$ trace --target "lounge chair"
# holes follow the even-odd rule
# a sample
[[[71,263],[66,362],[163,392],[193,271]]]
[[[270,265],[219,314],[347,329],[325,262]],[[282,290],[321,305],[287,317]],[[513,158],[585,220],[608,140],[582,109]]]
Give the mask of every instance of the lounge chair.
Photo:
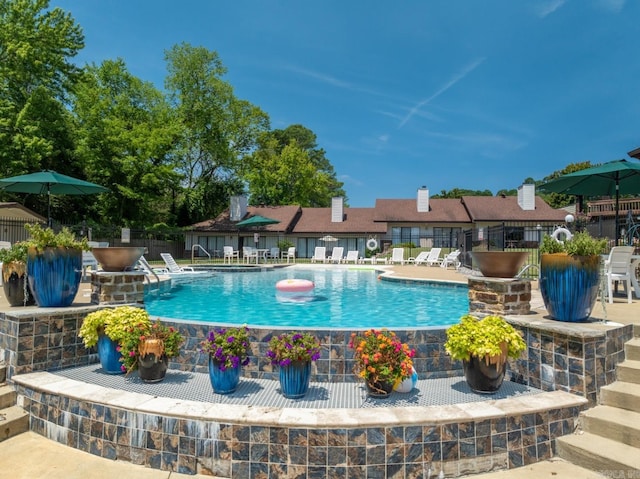
[[[289,247],[287,251],[282,253],[282,259],[286,259],[288,264],[291,259],[295,264],[296,252],[296,248],[294,247]]]
[[[175,260],[170,253],[161,253],[160,255],[164,262],[165,262],[166,268],[169,273],[177,274],[184,273],[194,273],[197,271],[192,267],[187,267],[189,266],[183,267],[179,266]]]
[[[604,264],[604,271],[607,281],[607,288],[608,302],[613,304],[613,285],[614,281],[623,281],[625,291],[627,292],[628,303],[632,303],[631,280],[631,274],[636,274],[631,269],[631,257],[634,251],[634,246],[618,246],[612,248],[609,255]]]
[[[392,251],[392,255],[390,260],[389,260],[391,264],[395,264],[398,263],[402,265],[404,265],[405,260],[404,257],[404,248],[393,248]]]
[[[313,263],[320,261],[321,262],[326,262],[326,247],[323,247],[317,246],[314,251],[314,255],[312,256],[311,261]]]
[[[359,261],[359,254],[358,250],[349,250],[346,255],[344,259],[344,263],[348,263],[352,261],[354,263],[352,264],[357,264]]]
[[[223,263],[227,263],[226,262],[228,258],[230,265],[235,257],[238,262],[239,260],[239,251],[235,250],[234,250],[232,246],[224,246],[223,249]]]
[[[427,266],[432,266],[436,264],[439,264],[443,261],[440,257],[440,255],[442,248],[438,247],[430,249],[428,256],[424,262],[424,264],[429,265]]]
[[[413,260],[409,259],[409,261],[414,263],[414,265],[422,264],[426,261],[427,257],[428,259],[429,251],[422,251]]]
[[[98,269],[98,262],[97,260],[91,251],[82,251],[82,275],[83,281],[87,276],[87,271],[90,267],[95,273]]]
[[[451,265],[457,270],[461,267],[461,263],[458,258],[461,253],[460,250],[456,250],[447,254],[442,261],[440,265],[441,267],[446,269]]]
[[[328,257],[326,261],[332,263],[341,263],[343,259],[343,254],[344,248],[342,247],[334,247],[332,251],[332,253],[330,257]]]

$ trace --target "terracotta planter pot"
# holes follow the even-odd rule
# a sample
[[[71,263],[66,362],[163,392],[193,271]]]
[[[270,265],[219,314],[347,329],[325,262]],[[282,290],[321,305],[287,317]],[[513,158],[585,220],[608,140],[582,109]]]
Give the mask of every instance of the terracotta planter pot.
[[[518,273],[520,269],[527,259],[529,253],[526,251],[478,251],[476,252],[471,252],[472,257],[476,263],[481,273],[486,277],[511,278],[515,277]]]

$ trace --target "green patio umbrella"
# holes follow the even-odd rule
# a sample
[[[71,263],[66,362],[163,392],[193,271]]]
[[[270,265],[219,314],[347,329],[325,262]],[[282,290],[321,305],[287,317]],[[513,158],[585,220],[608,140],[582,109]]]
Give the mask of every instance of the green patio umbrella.
[[[280,223],[281,221],[259,215],[255,215],[248,218],[237,223],[236,226],[241,227],[252,227],[263,226]]]
[[[640,194],[640,162],[623,159],[609,162],[561,176],[538,187],[543,191],[586,196],[606,196],[615,197],[615,240],[617,245],[619,237],[619,196],[629,194]]]
[[[0,189],[9,192],[40,194],[47,194],[48,198],[48,224],[51,225],[51,204],[50,195],[84,195],[101,193],[109,191],[109,189],[96,184],[61,174],[50,170],[23,175],[0,179]]]

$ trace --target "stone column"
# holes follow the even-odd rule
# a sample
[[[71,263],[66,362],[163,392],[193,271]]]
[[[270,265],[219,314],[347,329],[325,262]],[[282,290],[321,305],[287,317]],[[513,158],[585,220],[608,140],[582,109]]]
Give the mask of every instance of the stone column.
[[[91,303],[101,305],[136,304],[144,304],[144,273],[139,271],[125,272],[106,272],[100,271],[91,273],[91,283],[92,287],[91,298]]]
[[[529,314],[530,310],[531,292],[531,281],[527,279],[505,278],[475,277],[468,278],[469,292],[469,309],[470,313],[481,313],[503,315],[524,315]]]

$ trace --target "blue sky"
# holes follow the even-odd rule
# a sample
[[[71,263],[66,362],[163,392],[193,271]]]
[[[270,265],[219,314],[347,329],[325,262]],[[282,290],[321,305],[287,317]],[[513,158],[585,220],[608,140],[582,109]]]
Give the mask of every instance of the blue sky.
[[[236,96],[257,105],[270,115],[272,129],[300,123],[313,131],[344,185],[350,206],[373,207],[376,198],[412,198],[423,184],[434,194],[457,187],[474,190],[516,188],[527,178],[539,179],[576,161],[598,163],[627,157],[627,152],[640,146],[640,33],[636,24],[640,14],[640,2],[629,0],[536,0],[348,1],[326,0],[319,1],[99,0],[51,0],[49,5],[69,11],[84,30],[87,45],[77,59],[81,64],[123,57],[131,73],[162,88],[166,70],[163,52],[181,41],[217,51],[228,72],[225,78],[234,88]]]

